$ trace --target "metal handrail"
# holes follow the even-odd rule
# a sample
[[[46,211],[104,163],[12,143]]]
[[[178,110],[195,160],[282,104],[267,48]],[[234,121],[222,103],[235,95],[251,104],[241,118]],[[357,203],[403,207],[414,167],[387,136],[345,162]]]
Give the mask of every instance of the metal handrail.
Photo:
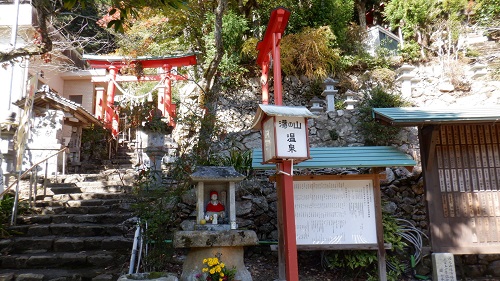
[[[17,179],[7,188],[1,193],[0,194],[0,198],[5,194],[15,185],[16,185],[16,191],[13,209],[12,212],[11,225],[15,225],[15,221],[17,216],[17,208],[19,196],[19,183],[20,179],[31,171],[41,163],[48,160],[49,159],[68,149],[69,148],[65,146],[65,147],[50,155],[41,160],[33,165],[23,173],[19,175]],[[46,185],[46,181],[47,175],[45,175],[44,188],[44,195],[45,193]]]

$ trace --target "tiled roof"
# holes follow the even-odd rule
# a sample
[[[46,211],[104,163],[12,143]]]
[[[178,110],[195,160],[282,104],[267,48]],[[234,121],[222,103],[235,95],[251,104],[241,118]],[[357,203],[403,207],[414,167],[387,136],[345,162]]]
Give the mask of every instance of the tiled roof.
[[[93,124],[103,125],[101,121],[88,111],[79,104],[63,97],[51,91],[46,87],[42,87],[39,91],[35,93],[33,105],[35,113],[36,112],[40,111],[36,108],[42,109],[46,109],[48,104],[50,109],[62,110],[63,112],[71,114],[75,118],[85,126]],[[23,109],[25,102],[25,98],[24,98],[13,103]]]

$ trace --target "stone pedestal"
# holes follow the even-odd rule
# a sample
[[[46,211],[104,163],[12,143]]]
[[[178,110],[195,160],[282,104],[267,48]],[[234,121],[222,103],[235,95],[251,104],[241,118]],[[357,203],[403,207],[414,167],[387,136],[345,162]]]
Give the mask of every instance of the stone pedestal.
[[[197,281],[196,276],[201,273],[204,266],[203,259],[212,258],[217,254],[221,254],[220,260],[224,263],[228,269],[236,268],[235,280],[244,281],[252,281],[251,273],[246,268],[244,262],[244,246],[252,246],[258,244],[258,239],[255,231],[245,230],[229,230],[225,231],[179,231],[175,233],[173,242],[174,248],[191,248],[183,265],[183,270],[180,281]]]

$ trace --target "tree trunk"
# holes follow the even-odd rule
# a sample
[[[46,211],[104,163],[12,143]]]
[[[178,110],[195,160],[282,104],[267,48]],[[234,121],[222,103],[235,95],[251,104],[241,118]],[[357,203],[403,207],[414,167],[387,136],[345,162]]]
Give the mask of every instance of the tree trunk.
[[[222,20],[225,8],[227,5],[227,0],[217,0],[217,6],[215,12],[215,27],[214,32],[216,51],[215,57],[213,59],[210,63],[205,73],[205,84],[202,95],[204,95],[201,105],[205,110],[204,116],[202,117],[198,143],[196,148],[196,152],[199,158],[198,159],[202,161],[208,161],[210,154],[210,147],[215,127],[216,119],[215,112],[217,100],[217,94],[220,90],[217,84],[216,75],[218,67],[223,57],[224,53],[222,34]]]
[[[361,0],[356,0],[355,3],[356,8],[358,13],[359,23],[360,27],[364,29],[362,30],[365,30],[367,26],[366,19],[366,9],[365,2]]]

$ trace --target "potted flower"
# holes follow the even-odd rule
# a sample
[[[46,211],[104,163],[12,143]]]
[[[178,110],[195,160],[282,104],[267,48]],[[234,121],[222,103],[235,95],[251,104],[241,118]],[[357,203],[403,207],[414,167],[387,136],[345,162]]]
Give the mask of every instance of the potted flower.
[[[203,260],[204,267],[202,268],[202,272],[196,276],[197,280],[202,281],[233,281],[236,273],[236,268],[228,269],[225,264],[221,262],[220,258],[222,254],[217,253],[214,258],[208,258]]]

